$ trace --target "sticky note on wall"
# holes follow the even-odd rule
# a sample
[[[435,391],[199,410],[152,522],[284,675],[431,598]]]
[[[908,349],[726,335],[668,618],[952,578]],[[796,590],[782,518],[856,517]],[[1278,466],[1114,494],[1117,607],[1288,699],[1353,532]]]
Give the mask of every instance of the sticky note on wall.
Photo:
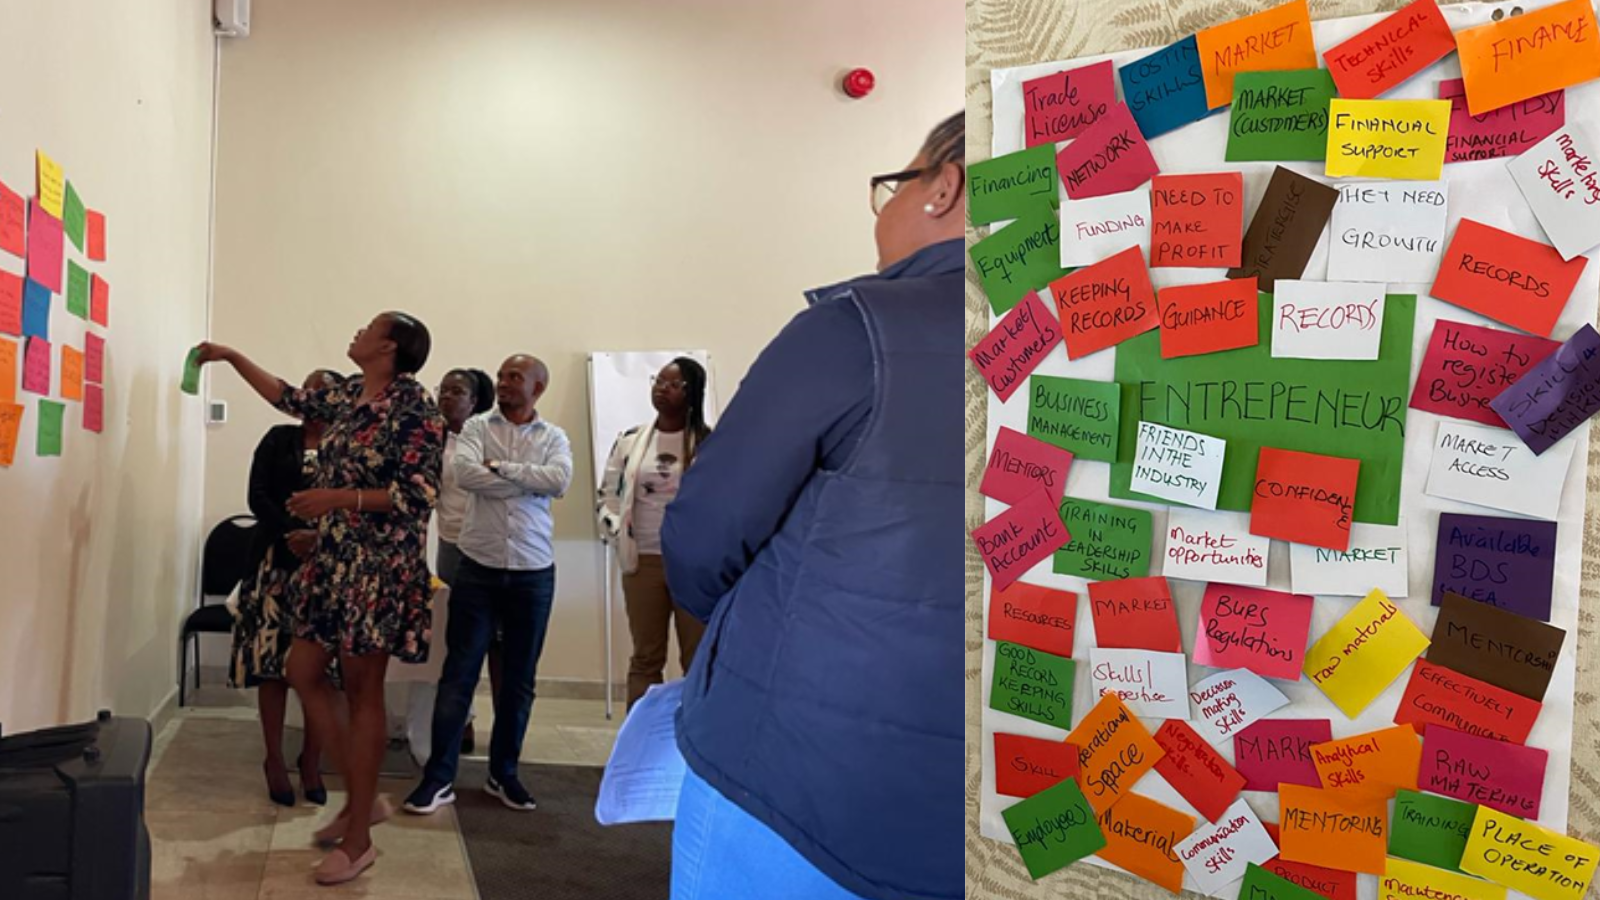
[[[1205,84],[1208,107],[1213,109],[1229,104],[1233,96],[1233,79],[1235,72],[1317,68],[1317,60],[1307,3],[1303,0],[1294,0],[1268,10],[1200,31],[1196,36]]]
[[[1545,92],[1600,78],[1600,41],[1595,14],[1590,0],[1568,0],[1456,33],[1456,41],[1471,114],[1478,115]]]
[[[1357,100],[1335,99],[1329,104],[1332,120],[1329,130],[1325,173],[1331,177],[1361,176],[1379,178],[1417,180],[1435,180],[1441,176],[1449,127],[1450,103],[1442,100]]]

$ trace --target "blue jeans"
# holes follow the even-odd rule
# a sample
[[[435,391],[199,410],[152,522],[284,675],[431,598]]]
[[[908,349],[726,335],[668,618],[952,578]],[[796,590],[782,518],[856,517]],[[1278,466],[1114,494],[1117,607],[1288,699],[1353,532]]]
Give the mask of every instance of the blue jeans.
[[[767,900],[861,900],[859,896],[843,889],[812,865],[777,834],[722,795],[689,769],[682,785],[673,836],[671,900],[746,900],[757,897]]]
[[[462,734],[469,715],[484,660],[497,623],[503,629],[502,685],[494,701],[495,714],[490,745],[489,774],[499,782],[515,777],[533,701],[536,666],[543,647],[553,603],[555,567],[528,571],[490,569],[463,555],[452,586],[446,639],[447,651],[432,717],[431,754],[423,776],[432,782],[453,783],[457,772]]]

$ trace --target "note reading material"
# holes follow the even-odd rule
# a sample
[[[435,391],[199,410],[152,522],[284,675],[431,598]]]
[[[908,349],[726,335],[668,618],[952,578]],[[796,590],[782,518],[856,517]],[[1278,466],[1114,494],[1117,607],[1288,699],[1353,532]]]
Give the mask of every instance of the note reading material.
[[[1116,102],[1115,83],[1112,64],[1109,60],[1025,81],[1022,86],[1025,110],[1025,145],[1030,148],[1040,145],[1050,145],[1075,138],[1106,113]]]
[[[1051,293],[1055,298],[1069,358],[1078,359],[1119,343],[1128,338],[1155,328],[1160,324],[1155,295],[1141,248],[1130,247],[1093,265],[1078,269],[1051,283]]]
[[[1406,667],[1427,648],[1429,641],[1404,613],[1379,590],[1373,590],[1308,649],[1304,673],[1345,715],[1354,718],[1391,684]]]
[[[61,367],[60,394],[63,399],[81,401],[83,397],[84,356],[81,350],[62,344],[61,349]]]
[[[994,736],[996,792],[1004,796],[1029,797],[1075,776],[1078,771],[1077,747],[1067,742],[997,732]]]
[[[1353,99],[1373,99],[1396,87],[1454,50],[1455,42],[1451,29],[1434,0],[1415,0],[1372,26],[1324,53],[1323,57],[1341,96]]]
[[[24,223],[26,215],[25,198],[0,182],[0,250],[19,257],[25,256],[26,252]]]
[[[1464,85],[1460,78],[1439,81],[1438,98],[1451,101],[1450,131],[1446,149],[1446,163],[1481,160],[1517,156],[1565,124],[1565,91],[1552,91],[1476,116],[1469,113]]]
[[[61,293],[64,248],[61,222],[47,213],[39,204],[33,204],[28,229],[28,250],[27,271],[28,277],[43,285],[54,293]]]
[[[1091,699],[1098,701],[1108,694],[1114,694],[1124,701],[1136,717],[1161,719],[1188,719],[1186,657],[1181,653],[1162,653],[1144,650],[1116,649],[1096,647],[1089,650],[1091,670]]]
[[[1028,434],[1072,452],[1077,459],[1108,461],[1116,460],[1119,440],[1120,385],[1114,382],[1092,381],[1034,374],[1029,380]]]
[[[1281,856],[1284,860],[1377,875],[1383,873],[1387,847],[1387,807],[1384,798],[1331,789],[1327,790],[1295,785],[1283,785],[1279,790],[1280,812],[1279,820]]]
[[[58,220],[63,216],[65,180],[62,167],[41,150],[36,150],[36,166],[37,182],[36,203],[48,214]]]
[[[0,270],[0,333],[23,337],[23,279],[19,276]]]
[[[1163,288],[1157,293],[1161,318],[1160,339],[1161,356],[1166,359],[1207,354],[1258,345],[1261,325],[1259,297],[1255,278],[1196,284],[1178,285]]]
[[[1235,765],[1246,780],[1245,789],[1255,791],[1277,791],[1280,784],[1298,784],[1320,788],[1321,781],[1310,752],[1310,746],[1331,740],[1331,721],[1327,719],[1263,719],[1234,735]]]
[[[1547,751],[1474,735],[1435,725],[1428,725],[1425,730],[1421,766],[1418,775],[1419,789],[1490,807],[1522,818],[1535,819],[1539,818],[1548,755]]]
[[[1260,451],[1256,474],[1250,528],[1253,534],[1340,551],[1348,550],[1360,464],[1358,460],[1263,446]]]
[[[37,435],[37,456],[42,457],[59,457],[62,453],[64,412],[66,407],[62,403],[41,399],[38,404],[39,412],[39,423]]]
[[[1322,359],[1376,360],[1380,351],[1385,293],[1383,285],[1363,282],[1311,281],[1280,279],[1273,297],[1271,352],[1274,357]]]
[[[1149,574],[1152,555],[1153,526],[1150,511],[1070,498],[1063,498],[1059,506],[1060,517],[1072,535],[1071,541],[1054,555],[1054,572],[1093,580],[1143,578]]]
[[[1063,729],[1070,725],[1075,671],[1075,664],[1072,659],[1045,653],[1007,642],[997,642],[994,672],[991,685],[990,708]]]
[[[987,523],[971,532],[974,542],[985,562],[997,589],[1004,589],[1068,541],[1070,535],[1058,516],[1056,506],[1041,491],[1014,505]]]
[[[1434,278],[1442,258],[1447,214],[1448,182],[1436,181],[1412,184],[1378,182],[1342,185],[1338,203],[1333,210],[1328,275],[1335,279],[1399,284],[1428,283]]]
[[[1029,291],[968,354],[981,375],[1002,402],[1006,402],[1055,345],[1061,341],[1060,327],[1036,293]]]
[[[64,203],[62,217],[65,234],[80,251],[84,248],[85,217],[86,209],[72,183],[68,181],[65,188]]]
[[[1597,23],[1590,0],[1567,0],[1455,33],[1470,112],[1478,116],[1534,96],[1600,77],[1600,43],[1596,39]]]
[[[1538,900],[1580,900],[1586,895],[1600,857],[1600,848],[1532,823],[1480,806],[1477,812],[1461,863],[1462,870],[1524,893]]]
[[[1568,260],[1600,244],[1600,169],[1600,141],[1585,122],[1574,120],[1507,164],[1508,168],[1547,236],[1563,258]]]
[[[1427,725],[1439,725],[1472,734],[1515,743],[1525,743],[1541,710],[1539,702],[1425,660],[1418,659],[1393,721],[1411,724],[1420,734]]]
[[[1227,161],[1322,161],[1326,156],[1329,103],[1336,93],[1333,79],[1326,69],[1311,68],[1285,71],[1239,72],[1234,79],[1232,107],[1225,157]]]
[[[1440,319],[1435,324],[1410,401],[1412,408],[1501,428],[1507,427],[1504,418],[1490,406],[1492,401],[1530,369],[1554,352],[1561,344],[1547,339],[1486,327]]]
[[[971,246],[970,255],[991,308],[998,316],[1008,312],[1029,292],[1041,288],[1064,273],[1060,264],[1060,231],[1054,205],[1040,204],[1034,211],[999,229]]]
[[[1098,851],[1106,846],[1106,840],[1094,813],[1075,780],[1069,778],[1004,810],[1003,818],[1031,876],[1037,880]]]
[[[1141,723],[1115,693],[1106,693],[1068,736],[1067,741],[1079,747],[1080,772],[1077,777],[1091,806],[1098,812],[1104,810],[1132,791],[1133,786],[1165,753]]]
[[[1459,866],[1477,807],[1465,802],[1410,790],[1401,790],[1396,795],[1391,828],[1389,855],[1447,870],[1460,871]]]
[[[1228,271],[1227,278],[1234,279],[1256,276],[1259,291],[1272,293],[1277,279],[1300,279],[1328,221],[1339,196],[1338,190],[1280,166],[1275,168],[1264,195],[1244,236],[1240,265]]]
[[[1352,795],[1388,800],[1400,789],[1416,790],[1421,747],[1418,736],[1411,728],[1401,725],[1313,745],[1309,750],[1322,787]]]
[[[1121,67],[1119,72],[1125,100],[1143,135],[1148,139],[1153,139],[1174,129],[1206,117],[1212,112],[1207,104],[1206,89],[1195,35],[1190,36]]]
[[[1060,206],[1061,242],[1061,262],[1063,266],[1091,266],[1127,248],[1139,248],[1147,252],[1150,245],[1150,197],[1147,189],[1140,188],[1129,191],[1078,200],[1065,200]]]
[[[13,464],[24,410],[23,406],[7,402],[0,402],[0,467],[9,467]]]
[[[1335,98],[1330,103],[1332,122],[1328,132],[1326,174],[1331,177],[1365,177],[1420,180],[1436,180],[1441,176],[1449,124],[1450,103],[1440,100],[1368,100]]]
[[[1097,647],[1139,649],[1182,653],[1181,635],[1167,579],[1158,576],[1107,581],[1091,581],[1088,587]]]
[[[1243,186],[1241,173],[1228,173],[1155,176],[1151,184],[1151,210],[1152,216],[1150,266],[1155,267],[1234,267],[1241,263],[1243,216]]]
[[[103,326],[108,326],[109,304],[109,284],[97,274],[92,274],[91,279],[91,298],[90,321]]]
[[[1218,581],[1241,585],[1264,587],[1266,583],[1270,539],[1249,534],[1247,519],[1243,516],[1212,514],[1174,507],[1168,514],[1163,570],[1164,576],[1199,581]]]
[[[1195,683],[1190,689],[1190,699],[1198,711],[1197,730],[1213,743],[1219,744],[1231,736],[1288,704],[1289,700],[1277,689],[1260,676],[1246,669],[1234,669],[1219,673]]]
[[[1291,590],[1296,593],[1315,595],[1363,596],[1375,586],[1389,597],[1405,597],[1408,593],[1407,535],[1404,526],[1378,526],[1358,523],[1352,526],[1348,548],[1340,551],[1300,544],[1290,544]]]
[[[1024,216],[1042,206],[1055,206],[1058,194],[1054,146],[1045,144],[971,164],[968,171],[969,216],[975,226]]]
[[[1293,0],[1276,7],[1199,31],[1196,36],[1197,46],[1201,59],[1208,106],[1213,109],[1230,104],[1234,94],[1234,74],[1243,71],[1309,69],[1318,67],[1308,7],[1305,0]]]
[[[1139,426],[1131,487],[1134,492],[1196,507],[1214,510],[1221,481],[1226,442],[1212,436],[1170,428],[1142,421]]]
[[[1245,778],[1236,770],[1186,722],[1170,718],[1161,725],[1153,737],[1166,753],[1155,767],[1156,771],[1209,821],[1215,822],[1237,798],[1245,783]]]
[[[1446,591],[1544,621],[1549,621],[1557,531],[1556,523],[1488,516],[1441,513],[1438,528],[1436,560],[1431,596],[1433,606],[1439,606]]]
[[[1551,521],[1556,518],[1575,443],[1565,440],[1541,455],[1536,455],[1514,435],[1500,429],[1458,422],[1441,422],[1435,439],[1426,488],[1427,494],[1508,511]]]
[[[1566,634],[1563,630],[1531,618],[1469,599],[1453,592],[1446,592],[1441,601],[1428,657],[1431,661],[1537,701],[1543,700]]]
[[[1581,257],[1566,262],[1553,247],[1463,217],[1450,243],[1430,291],[1431,296],[1540,336],[1549,337],[1588,259]]]
[[[90,300],[90,280],[88,271],[71,260],[67,260],[67,275],[66,308],[69,313],[81,319],[88,319]]]
[[[85,430],[96,433],[102,432],[103,428],[104,402],[104,390],[103,386],[96,384],[85,385],[85,393],[83,409],[83,426]]]
[[[1069,198],[1080,199],[1127,191],[1139,187],[1160,171],[1146,141],[1125,103],[1118,103],[1057,154],[1057,168]]]
[[[1078,602],[1076,593],[1018,582],[1002,590],[993,590],[988,608],[988,637],[993,640],[1010,642],[1066,658],[1072,653]]]
[[[1516,433],[1533,453],[1542,455],[1565,436],[1586,423],[1600,408],[1600,359],[1600,334],[1586,322],[1566,341],[1490,401],[1490,406]]]
[[[105,234],[106,222],[104,214],[90,209],[86,214],[87,247],[86,254],[91,261],[106,261],[106,238]]]
[[[26,340],[22,386],[23,391],[39,394],[48,394],[50,390],[52,357],[50,341],[35,337],[30,337]]]
[[[1139,794],[1129,794],[1123,800],[1101,812],[1098,819],[1108,844],[1096,855],[1131,873],[1144,878],[1174,894],[1181,892],[1184,869],[1173,848],[1192,832],[1195,824],[1193,817]]]
[[[1201,891],[1215,895],[1218,890],[1243,876],[1248,865],[1264,863],[1278,855],[1277,847],[1255,813],[1243,798],[1239,798],[1213,823],[1200,823],[1194,832],[1177,846],[1178,854],[1188,872],[1196,881]]]
[[[1201,605],[1194,654],[1194,663],[1219,668],[1245,668],[1263,676],[1297,681],[1300,676],[1314,602],[1311,596],[1214,583],[1207,586]]]
[[[1059,504],[1064,492],[1066,479],[1073,458],[1071,453],[1006,427],[1001,427],[989,457],[979,489],[982,494],[1008,504],[1020,503],[1036,491],[1043,491],[1052,502]]]

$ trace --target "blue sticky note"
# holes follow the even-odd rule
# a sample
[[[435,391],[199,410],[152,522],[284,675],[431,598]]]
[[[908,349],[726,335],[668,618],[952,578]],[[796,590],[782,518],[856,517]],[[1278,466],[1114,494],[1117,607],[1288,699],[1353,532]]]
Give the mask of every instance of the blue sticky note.
[[[1192,36],[1119,68],[1125,100],[1141,132],[1147,140],[1204,118],[1210,114],[1196,37]]]
[[[49,340],[49,316],[51,292],[43,285],[28,277],[25,281],[23,304],[23,335]]]

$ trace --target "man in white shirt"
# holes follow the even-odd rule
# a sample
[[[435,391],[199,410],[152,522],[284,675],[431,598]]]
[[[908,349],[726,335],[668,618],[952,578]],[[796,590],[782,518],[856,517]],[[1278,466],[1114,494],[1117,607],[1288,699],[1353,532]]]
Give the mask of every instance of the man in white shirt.
[[[496,621],[503,633],[502,686],[496,697],[486,791],[514,810],[533,810],[537,804],[518,778],[517,767],[534,697],[535,674],[553,602],[555,576],[551,500],[563,496],[573,476],[570,444],[564,430],[541,419],[534,407],[549,383],[547,367],[535,357],[519,354],[508,358],[499,369],[496,386],[497,410],[468,420],[460,435],[451,466],[460,486],[473,495],[458,544],[462,557],[452,588],[446,643],[448,650],[439,684],[432,725],[432,752],[421,782],[405,802],[406,810],[428,814],[453,801],[461,737]]]

